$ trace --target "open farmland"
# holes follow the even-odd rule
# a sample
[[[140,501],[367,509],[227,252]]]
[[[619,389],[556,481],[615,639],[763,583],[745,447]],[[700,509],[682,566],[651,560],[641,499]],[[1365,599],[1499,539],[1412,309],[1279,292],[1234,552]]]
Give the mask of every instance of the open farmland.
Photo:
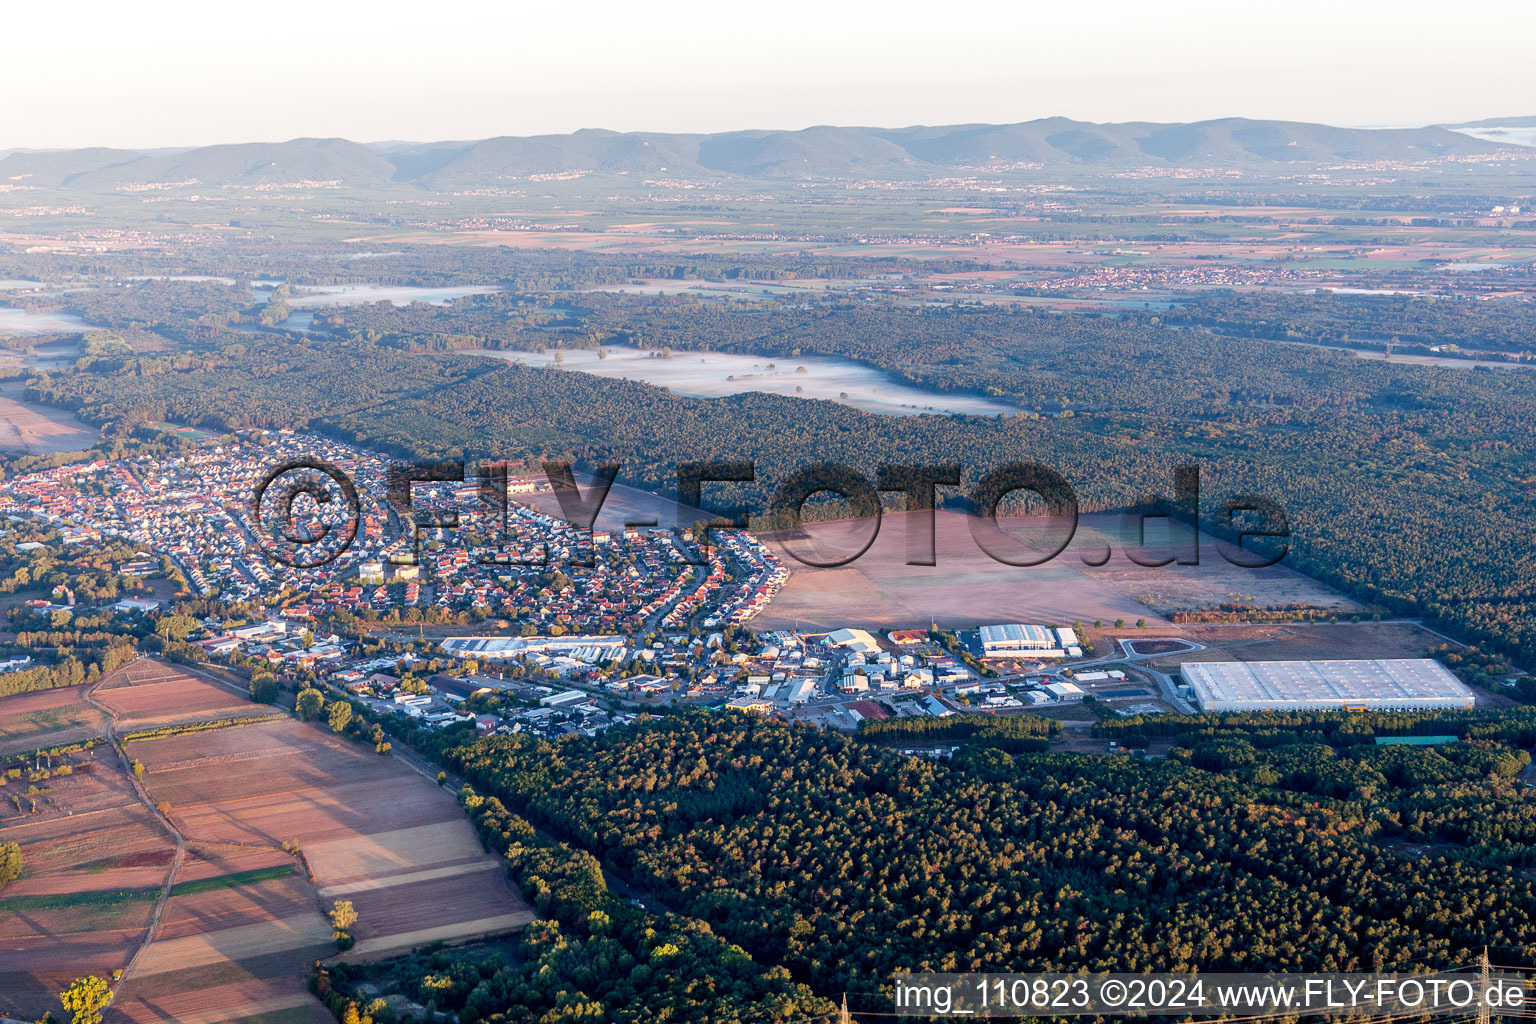
[[[34,1019],[57,1005],[53,995],[75,977],[89,973],[109,978],[112,971],[126,967],[148,933],[154,907],[175,859],[175,840],[138,797],[112,748],[102,743],[93,749],[54,758],[52,776],[35,784],[43,793],[20,797],[28,810],[20,811],[8,796],[31,787],[25,775],[0,791],[0,837],[20,844],[26,873],[0,896],[0,1013]],[[11,721],[10,704],[20,697],[0,701],[0,720]],[[36,813],[29,811],[32,798],[37,799]],[[67,764],[69,775],[58,772]]]
[[[86,702],[82,695],[87,687],[77,686],[19,694],[0,700],[0,756],[41,748],[77,743],[94,736],[103,736],[108,715]]]
[[[932,623],[951,629],[1007,621],[1048,623],[1145,618],[1151,623],[1166,624],[1165,614],[1245,599],[1260,605],[1295,603],[1346,610],[1357,606],[1315,581],[1282,566],[1256,570],[1236,568],[1221,558],[1213,539],[1202,534],[1201,565],[1150,567],[1134,564],[1124,555],[1128,540],[1120,515],[1084,515],[1068,548],[1046,564],[1020,568],[994,560],[976,545],[966,514],[942,510],[935,515],[935,566],[907,565],[909,517],[901,513],[885,515],[871,549],[848,565],[824,570],[802,564],[793,553],[821,560],[848,556],[868,537],[869,523],[851,520],[807,524],[795,534],[765,535],[792,569],[792,576],[767,610],[753,621],[754,628],[890,628]],[[1000,519],[1021,552],[1038,556],[1051,546],[1038,520]],[[1161,555],[1156,520],[1148,520],[1149,555]],[[1096,569],[1083,561],[1102,559],[1106,547],[1112,549],[1109,561]]]
[[[189,672],[143,658],[109,676],[94,690],[75,688],[48,696],[73,696],[86,721],[93,701],[115,712],[114,735],[235,720],[232,726],[127,741],[127,754],[146,768],[142,780],[149,803],[168,805],[168,828],[137,793],[123,762],[108,743],[68,755],[72,772],[39,782],[38,813],[0,806],[0,835],[21,842],[27,875],[6,890],[0,922],[0,1012],[35,1018],[57,1005],[52,996],[73,977],[127,969],[107,1019],[205,1024],[242,1020],[319,1022],[331,1019],[306,988],[310,964],[336,952],[326,912],[335,900],[351,899],[360,914],[348,960],[376,959],[436,941],[453,942],[518,930],[534,917],[507,881],[500,860],[485,853],[454,797],[394,757],[378,755],[315,724],[255,717],[273,711]],[[0,728],[17,729],[41,710],[72,723],[71,705],[62,700],[13,699],[0,703]],[[297,858],[281,847],[290,840],[303,850]]]
[[[99,436],[99,430],[83,423],[67,411],[20,400],[22,388],[16,384],[0,387],[0,449],[29,454],[86,451]]]
[[[1144,609],[1137,617],[1149,618],[1228,605],[1263,607],[1300,605],[1340,612],[1358,611],[1362,606],[1320,582],[1282,564],[1261,568],[1247,568],[1231,564],[1220,553],[1230,547],[1201,532],[1199,565],[1144,566],[1131,562],[1123,553],[1127,547],[1139,543],[1133,518],[1110,514],[1083,515],[1073,547],[1111,549],[1115,554],[1100,567],[1080,565],[1084,576],[1134,598]],[[1155,557],[1181,557],[1184,552],[1168,545],[1171,539],[1167,520],[1148,519],[1146,529],[1149,554]]]
[[[279,849],[262,850],[199,845],[179,873],[154,939],[137,963],[117,1005],[124,1017],[137,1021],[218,1022],[250,1018],[324,1022],[329,1017],[307,992],[306,980],[310,963],[334,950],[330,928],[317,903],[315,893],[295,859]]]
[[[360,914],[349,959],[380,958],[434,941],[455,941],[519,929],[534,917],[510,886],[498,859],[486,854],[454,798],[392,756],[380,756],[314,725],[283,718],[256,724],[133,741],[128,750],[145,765],[144,783],[153,799],[170,805],[170,817],[192,852],[173,889],[160,929],[123,988],[117,1009],[128,1019],[212,1022],[252,1017],[289,1020],[328,1019],[304,988],[310,962],[336,952],[324,912],[338,899],[351,899]],[[281,850],[290,841],[304,851],[297,861]]]
[[[1432,649],[1447,643],[1445,638],[1413,622],[1347,622],[1262,625],[1206,625],[1186,627],[1180,635],[1205,646],[1207,650],[1191,653],[1175,653],[1155,661],[1156,667],[1174,670],[1184,662],[1423,658]]]
[[[142,659],[124,667],[103,681],[93,693],[95,701],[115,714],[117,727],[122,734],[152,729],[217,721],[229,718],[267,715],[274,711],[270,706],[254,704],[235,692],[163,663]]]

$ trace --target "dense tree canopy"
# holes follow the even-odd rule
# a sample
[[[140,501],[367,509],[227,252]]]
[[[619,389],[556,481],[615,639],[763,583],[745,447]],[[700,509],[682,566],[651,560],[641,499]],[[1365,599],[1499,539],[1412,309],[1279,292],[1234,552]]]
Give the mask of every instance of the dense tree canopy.
[[[1162,761],[1051,754],[1011,755],[990,747],[965,746],[951,763],[904,757],[839,737],[739,716],[688,715],[553,744],[518,737],[486,739],[449,753],[478,787],[669,898],[763,960],[783,964],[832,988],[877,989],[899,968],[943,970],[1369,970],[1430,957],[1457,964],[1483,945],[1533,947],[1533,887],[1498,849],[1523,851],[1534,819],[1522,788],[1508,778],[1529,756],[1497,745],[1439,751],[1365,747],[1354,757],[1325,744],[1289,744],[1271,753],[1216,751]],[[1394,841],[1421,838],[1459,846],[1417,858],[1394,851]],[[1324,776],[1336,764],[1340,781],[1297,786],[1294,780]]]

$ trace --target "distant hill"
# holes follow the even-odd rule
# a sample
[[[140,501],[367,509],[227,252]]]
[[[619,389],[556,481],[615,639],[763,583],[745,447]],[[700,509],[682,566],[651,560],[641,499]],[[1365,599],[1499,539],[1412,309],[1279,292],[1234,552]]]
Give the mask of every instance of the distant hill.
[[[1462,129],[1486,127],[1536,127],[1536,116],[1524,116],[1520,117],[1492,118],[1456,124],[1443,125],[1443,127],[1455,129]]]
[[[712,134],[624,133],[600,130],[530,137],[504,137],[468,142],[359,144],[340,139],[305,139],[147,152],[98,148],[59,152],[14,151],[0,158],[0,182],[95,190],[188,182],[209,186],[335,182],[352,187],[404,183],[435,189],[483,186],[534,176],[576,173],[636,174],[699,179],[748,178],[764,179],[833,178],[913,180],[971,170],[1039,167],[1049,170],[1112,171],[1164,167],[1272,168],[1288,164],[1326,164],[1369,161],[1418,161],[1522,151],[1518,144],[1487,134],[1529,123],[1532,118],[1407,129],[1355,129],[1305,123],[1232,118],[1185,124],[1132,123],[1104,124],[1050,118],[1012,125],[961,125],[894,129],[820,126],[796,131],[757,130]]]
[[[345,184],[362,185],[388,182],[394,173],[394,164],[367,147],[344,140],[298,139],[282,143],[256,143],[212,146],[180,151],[145,152],[105,149],[92,149],[58,152],[17,152],[0,160],[0,180],[39,186],[107,190],[128,186],[195,181],[207,185],[285,184],[304,181],[339,181]]]
[[[1499,118],[1444,126],[1455,131],[1484,141],[1528,147],[1536,147],[1536,116]]]

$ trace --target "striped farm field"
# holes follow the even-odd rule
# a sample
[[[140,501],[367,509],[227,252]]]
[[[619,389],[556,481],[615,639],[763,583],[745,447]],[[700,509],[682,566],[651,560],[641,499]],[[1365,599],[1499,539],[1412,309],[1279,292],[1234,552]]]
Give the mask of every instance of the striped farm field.
[[[107,741],[77,755],[79,769],[53,790],[42,813],[0,815],[0,830],[22,841],[29,874],[4,893],[25,898],[26,914],[0,915],[0,1012],[32,1020],[60,1008],[50,995],[74,976],[126,968],[107,1021],[215,1024],[228,1021],[314,1024],[331,1019],[306,988],[312,963],[338,954],[327,915],[335,900],[351,900],[359,913],[349,960],[384,958],[435,942],[453,943],[518,931],[535,916],[506,878],[501,860],[485,852],[454,796],[396,758],[336,735],[322,725],[279,716],[217,682],[143,658],[79,695],[104,707],[125,755]],[[71,704],[54,701],[49,712],[69,719]],[[126,758],[142,765],[138,792]]]
[[[0,839],[20,844],[25,874],[0,894],[0,1014],[35,1021],[51,1008],[60,1020],[55,994],[75,977],[90,973],[106,977],[127,965],[138,947],[145,941],[156,901],[175,860],[175,838],[157,823],[152,811],[135,796],[128,775],[106,744],[52,760],[56,768],[68,765],[70,774],[57,773],[38,783],[37,810],[19,810],[8,798],[0,803]],[[0,789],[0,798],[31,786],[22,779]],[[0,703],[0,717],[6,712],[8,698]]]
[[[534,916],[506,878],[500,860],[486,853],[454,797],[392,756],[382,756],[317,724],[286,718],[136,740],[128,748],[144,767],[143,784],[154,802],[163,805],[190,850],[156,936],[122,990],[116,1012],[131,1020],[230,1020],[271,1015],[297,1020],[320,1007],[305,990],[310,963],[337,953],[325,913],[337,899],[351,899],[359,914],[351,958],[382,958],[436,941],[451,942],[520,930]],[[297,858],[282,849],[285,843],[301,852]]]

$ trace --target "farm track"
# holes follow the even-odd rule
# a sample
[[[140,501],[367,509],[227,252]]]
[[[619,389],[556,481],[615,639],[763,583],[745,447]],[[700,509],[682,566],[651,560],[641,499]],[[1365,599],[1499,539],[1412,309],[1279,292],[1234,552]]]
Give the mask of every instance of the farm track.
[[[136,884],[141,887],[134,926],[118,936],[113,1018],[208,1023],[250,1016],[312,1008],[313,998],[294,989],[293,979],[331,944],[330,903],[335,898],[358,898],[368,917],[352,956],[369,960],[396,955],[420,943],[467,941],[519,930],[536,916],[508,882],[500,859],[487,854],[453,797],[457,777],[439,791],[436,767],[402,744],[390,757],[368,757],[324,728],[292,721],[270,722],[255,730],[215,728],[178,733],[175,727],[250,701],[239,681],[144,655],[75,692],[83,713],[98,716],[97,735],[108,739],[133,792],[111,777],[117,803],[138,822],[138,837],[160,851],[154,864],[137,867]],[[267,872],[279,861],[299,866],[291,881],[247,888],[241,872]],[[169,728],[128,751],[146,715]],[[269,768],[251,793],[238,778],[264,765]],[[96,762],[109,777],[113,766],[98,753]],[[92,820],[116,822],[103,807]],[[245,936],[260,944],[240,953]],[[222,886],[181,887],[223,879]],[[289,841],[315,848],[291,851]]]
[[[154,941],[178,875],[185,862],[188,841],[167,814],[162,814],[142,783],[132,770],[132,760],[128,755],[118,728],[118,712],[95,699],[95,691],[119,672],[127,674],[131,666],[154,663],[140,657],[100,680],[81,694],[85,700],[108,716],[106,728],[108,737],[137,796],[159,824],[176,839],[176,853],[157,901],[143,939],[111,988],[114,996],[131,975],[135,966]],[[269,851],[273,848],[267,844],[238,841],[198,841],[198,847],[220,846]],[[180,673],[169,671],[132,679],[129,686],[150,685],[175,679]],[[202,678],[210,680],[222,688],[244,696],[248,693],[221,679],[202,673],[196,673]]]
[[[108,715],[107,735],[137,796],[158,822],[176,839],[176,853],[157,901],[143,939],[112,985],[113,997],[131,975],[135,965],[154,940],[177,876],[185,860],[186,840],[166,814],[161,813],[132,769],[132,760],[127,754],[117,729],[118,712],[94,699],[94,692],[116,672],[104,677],[82,694],[86,701]],[[138,658],[117,670],[126,673],[131,666],[140,663]]]

